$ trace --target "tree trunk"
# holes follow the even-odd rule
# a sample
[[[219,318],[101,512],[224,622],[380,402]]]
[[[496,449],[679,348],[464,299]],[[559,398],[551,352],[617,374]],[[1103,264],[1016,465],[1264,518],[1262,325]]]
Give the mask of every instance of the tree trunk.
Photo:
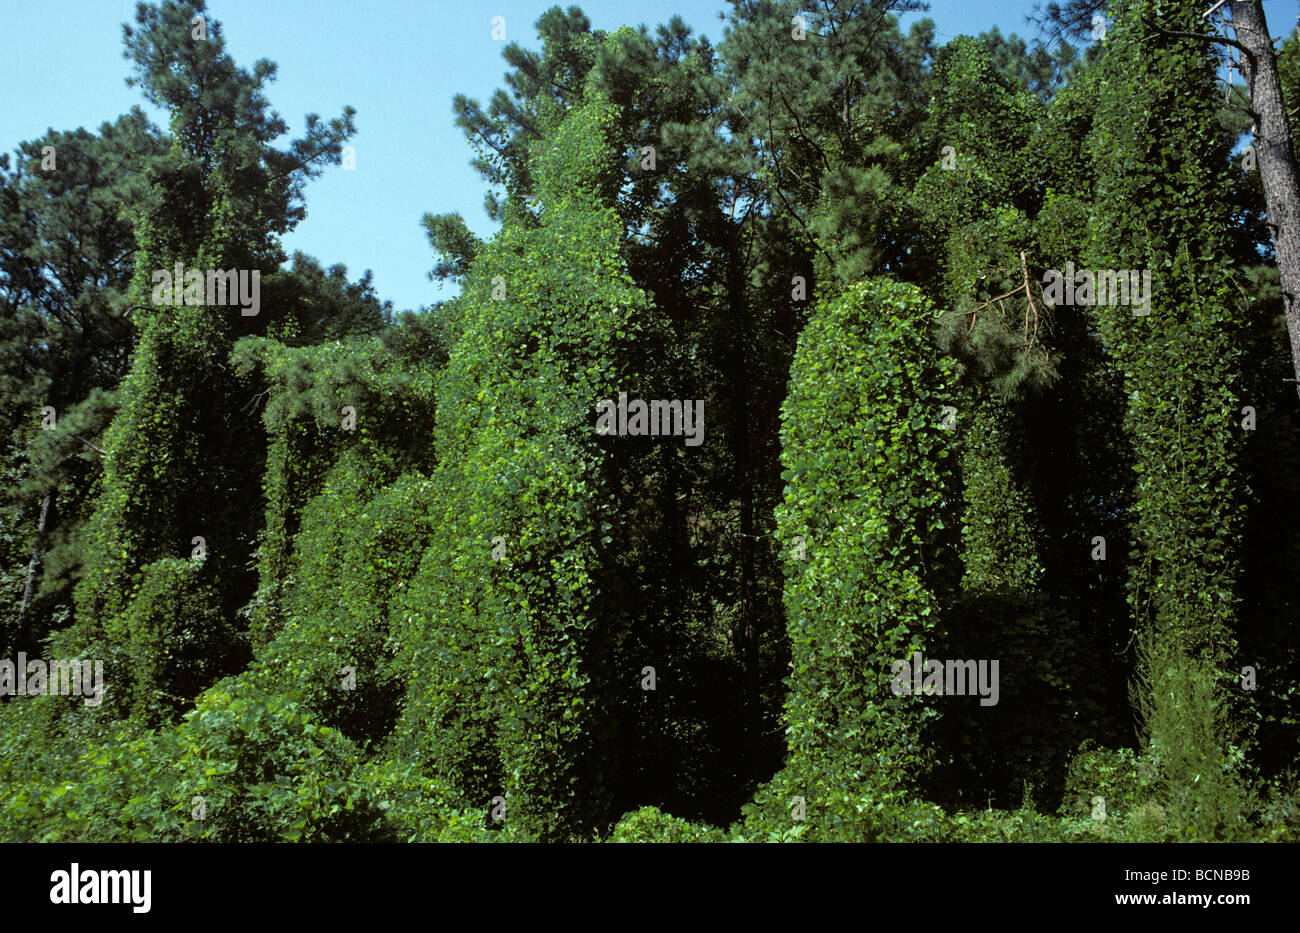
[[[1235,0],[1231,5],[1232,23],[1237,40],[1252,53],[1241,62],[1253,111],[1253,146],[1266,198],[1267,221],[1273,240],[1283,296],[1283,307],[1290,339],[1297,393],[1300,394],[1300,232],[1300,189],[1288,118],[1284,103],[1273,47],[1260,0]]]
[[[751,393],[748,352],[752,322],[746,301],[745,282],[737,257],[741,256],[740,241],[733,235],[730,246],[732,257],[728,272],[728,289],[732,319],[735,325],[728,363],[731,398],[731,440],[735,462],[735,478],[740,514],[740,616],[738,653],[744,669],[746,752],[746,775],[755,785],[759,779],[762,761],[762,702],[758,621],[756,617],[755,581],[753,446],[750,419]]]
[[[42,549],[46,531],[48,518],[55,494],[52,489],[45,495],[41,508],[37,529],[36,537],[29,565],[19,617],[19,625],[23,623],[33,598],[37,573],[41,562]]]

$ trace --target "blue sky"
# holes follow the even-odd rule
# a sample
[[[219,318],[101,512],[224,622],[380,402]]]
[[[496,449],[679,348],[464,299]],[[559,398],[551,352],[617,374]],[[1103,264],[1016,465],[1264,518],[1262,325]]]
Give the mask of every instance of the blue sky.
[[[553,2],[499,0],[477,3],[328,0],[211,0],[208,14],[223,24],[228,49],[242,67],[264,57],[279,64],[278,80],[268,90],[269,99],[297,136],[307,112],[333,117],[348,103],[357,109],[356,171],[329,170],[306,188],[307,218],[285,240],[286,250],[307,252],[327,265],[344,262],[353,278],[372,268],[378,293],[400,309],[428,305],[448,295],[426,276],[434,261],[419,220],[425,211],[459,211],[480,235],[493,229],[482,210],[484,186],[468,163],[472,155],[450,112],[451,99],[460,91],[485,102],[503,81],[502,43],[491,39],[492,16],[505,16],[507,39],[536,47],[533,23]],[[129,63],[122,57],[121,24],[134,20],[135,0],[2,0],[7,36],[5,54],[0,57],[0,86],[6,89],[0,113],[0,151],[12,151],[20,141],[37,137],[49,129],[96,128],[144,100],[124,83]],[[591,0],[577,3],[599,28],[659,23],[678,13],[698,32],[720,42],[722,27],[717,15],[729,5],[719,0]],[[1025,20],[1033,0],[932,0],[930,13],[942,41],[962,33],[976,34],[996,24],[1004,33],[1035,34]],[[1287,35],[1295,25],[1295,0],[1264,0],[1273,35]]]

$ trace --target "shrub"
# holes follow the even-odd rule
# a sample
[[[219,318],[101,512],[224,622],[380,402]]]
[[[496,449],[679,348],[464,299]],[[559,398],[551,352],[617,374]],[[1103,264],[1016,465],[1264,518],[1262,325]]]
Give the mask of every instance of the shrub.
[[[670,843],[721,842],[728,841],[726,833],[714,827],[694,823],[662,812],[657,807],[647,806],[625,814],[615,826],[607,841],[615,843],[643,843],[666,842]]]

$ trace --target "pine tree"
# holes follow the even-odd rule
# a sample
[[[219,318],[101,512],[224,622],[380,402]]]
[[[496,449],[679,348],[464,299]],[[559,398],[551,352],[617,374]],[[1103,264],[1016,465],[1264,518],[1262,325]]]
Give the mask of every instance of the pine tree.
[[[131,684],[130,695],[112,697],[149,719],[164,716],[207,684],[212,674],[237,665],[242,651],[232,614],[253,592],[248,570],[259,490],[246,479],[261,472],[262,441],[246,410],[243,385],[225,366],[234,340],[249,328],[241,308],[158,302],[160,272],[170,276],[178,263],[184,271],[237,270],[248,277],[276,271],[284,257],[276,239],[302,218],[301,188],[322,163],[338,162],[342,143],[353,133],[352,111],[326,125],[309,115],[306,135],[281,152],[271,145],[286,129],[261,93],[276,69],[260,60],[251,73],[238,68],[226,53],[220,22],[206,19],[206,38],[194,38],[193,17],[205,15],[204,5],[169,3],[138,8],[137,27],[124,30],[127,49],[146,97],[170,111],[171,150],[145,167],[146,192],[134,214],[138,250],[129,299],[139,336],[130,372],[122,383],[120,410],[105,436],[104,486],[87,537],[88,569],[77,590],[77,620],[85,635],[162,657],[170,644],[183,655],[187,638],[202,647],[207,673],[198,678],[157,673],[144,680],[125,669],[114,671],[115,682]],[[186,620],[160,606],[149,614],[148,632],[133,630],[132,599],[180,573],[176,558],[196,561],[184,574],[213,599],[209,617],[222,620],[221,632],[194,631]]]

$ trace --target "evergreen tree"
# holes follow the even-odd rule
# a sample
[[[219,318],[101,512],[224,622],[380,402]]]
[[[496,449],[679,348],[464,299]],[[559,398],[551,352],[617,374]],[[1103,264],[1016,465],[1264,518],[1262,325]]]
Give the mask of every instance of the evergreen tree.
[[[489,809],[491,798],[504,798],[507,823],[550,838],[591,827],[608,809],[616,761],[609,753],[618,691],[639,690],[639,673],[616,664],[615,652],[627,629],[627,607],[609,560],[623,535],[619,501],[631,491],[612,473],[606,446],[622,438],[598,439],[594,426],[597,403],[637,384],[625,350],[646,327],[648,302],[623,271],[617,216],[610,205],[609,179],[616,174],[615,109],[595,92],[550,127],[534,148],[529,174],[536,179],[539,216],[508,213],[503,231],[476,253],[457,310],[457,335],[438,388],[435,536],[401,604],[407,623],[400,628],[399,669],[412,683],[391,747],[457,789],[461,807]]]
[[[1167,825],[1178,838],[1234,837],[1240,830],[1240,762],[1250,734],[1242,734],[1244,697],[1233,669],[1240,670],[1236,633],[1244,491],[1238,471],[1242,442],[1239,387],[1244,333],[1240,303],[1224,266],[1230,223],[1228,157],[1214,122],[1214,63],[1203,43],[1169,34],[1203,29],[1197,10],[1156,0],[1131,0],[1112,10],[1116,18],[1099,87],[1101,98],[1091,144],[1097,171],[1097,204],[1088,258],[1092,269],[1143,270],[1151,274],[1150,312],[1144,316],[1125,306],[1096,306],[1097,325],[1123,379],[1128,401],[1125,433],[1134,449],[1135,491],[1133,541],[1127,573],[1132,621],[1142,645],[1139,690],[1149,746],[1164,782]]]
[[[12,172],[7,154],[0,161],[0,396],[4,399],[6,467],[14,479],[5,485],[5,529],[13,548],[5,574],[16,590],[6,602],[3,642],[13,650],[32,649],[70,610],[70,589],[84,559],[76,540],[97,488],[95,480],[102,453],[102,433],[114,410],[114,391],[129,364],[134,341],[126,300],[135,249],[134,231],[119,208],[140,195],[139,161],[162,152],[163,142],[138,109],[92,132],[53,132],[19,146]]]
[[[146,97],[170,112],[171,149],[144,168],[147,192],[133,210],[138,250],[129,298],[139,336],[129,375],[123,381],[119,411],[106,435],[103,490],[87,536],[87,569],[77,591],[77,620],[87,638],[98,637],[161,657],[167,645],[204,656],[204,677],[136,676],[128,669],[114,669],[114,683],[131,685],[129,696],[116,692],[112,699],[149,718],[163,716],[203,688],[213,672],[235,669],[242,652],[232,614],[253,592],[247,571],[259,490],[246,479],[259,473],[263,449],[246,410],[246,388],[225,366],[234,339],[246,328],[247,309],[197,303],[190,275],[204,276],[210,270],[237,270],[251,283],[253,274],[275,272],[284,257],[276,239],[302,218],[301,187],[322,163],[338,162],[342,143],[353,133],[351,109],[328,125],[309,115],[306,136],[282,152],[271,145],[286,129],[261,92],[274,73],[274,64],[260,60],[251,73],[238,68],[226,54],[220,22],[206,21],[206,38],[196,38],[191,19],[205,14],[203,3],[139,7],[136,27],[124,27],[127,51]],[[198,631],[162,605],[149,612],[148,632],[139,630],[145,617],[129,612],[135,591],[149,592],[180,571],[166,561],[182,557],[198,560],[198,569],[184,573],[213,598],[209,618],[220,619],[220,632]],[[162,303],[176,265],[185,271],[186,304]]]

